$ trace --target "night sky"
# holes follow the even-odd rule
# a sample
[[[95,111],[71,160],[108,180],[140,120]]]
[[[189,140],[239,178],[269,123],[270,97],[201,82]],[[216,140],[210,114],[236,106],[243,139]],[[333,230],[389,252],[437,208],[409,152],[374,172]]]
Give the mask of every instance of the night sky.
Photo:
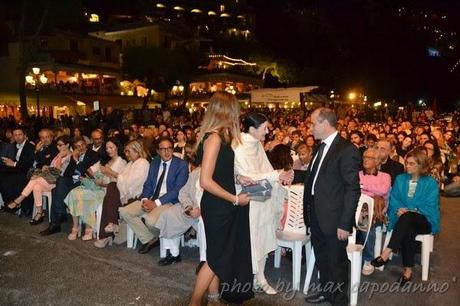
[[[345,92],[352,89],[362,92],[373,99],[395,100],[401,104],[422,99],[429,104],[436,100],[439,105],[454,106],[460,101],[460,93],[457,89],[460,79],[460,65],[454,66],[460,59],[460,1],[434,0],[403,1],[381,0],[239,0],[239,6],[245,5],[245,9],[254,16],[254,34],[257,50],[265,52],[291,69],[294,78],[289,79],[289,85],[319,85],[326,88]],[[36,27],[41,12],[46,11],[49,17],[43,30],[57,27],[80,31],[87,29],[82,24],[81,13],[90,10],[108,14],[137,14],[142,17],[156,6],[157,1],[140,0],[126,1],[117,0],[103,1],[84,0],[78,1],[63,0],[58,2],[47,0],[38,0],[33,2],[27,1],[28,10],[34,12],[28,15],[27,23],[32,32]],[[20,19],[21,1],[1,4],[0,17]],[[225,52],[230,55],[251,57],[253,50],[241,49],[239,45],[229,43]],[[177,3],[188,5],[217,6],[218,1],[161,1],[166,4]],[[5,22],[0,28],[3,51],[5,41],[12,38],[10,34],[5,34]],[[235,0],[221,2],[236,3]]]

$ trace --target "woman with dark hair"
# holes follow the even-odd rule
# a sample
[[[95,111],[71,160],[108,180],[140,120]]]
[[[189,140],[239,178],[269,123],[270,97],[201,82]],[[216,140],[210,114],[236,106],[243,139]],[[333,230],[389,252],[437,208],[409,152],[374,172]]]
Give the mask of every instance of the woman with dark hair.
[[[81,240],[91,240],[93,236],[92,233],[96,224],[95,213],[98,206],[102,204],[106,192],[106,188],[109,183],[115,181],[118,175],[126,165],[126,161],[119,154],[122,146],[120,141],[116,138],[110,138],[106,143],[106,150],[107,154],[110,159],[105,163],[97,163],[90,168],[94,178],[82,178],[82,184],[71,190],[64,200],[72,216],[73,222],[72,232],[68,235],[68,240],[76,240],[79,232],[79,217],[86,224],[85,233]]]
[[[182,130],[180,129],[176,131],[175,135],[174,152],[173,154],[177,157],[183,159],[184,159],[185,155],[185,148],[187,140],[187,138],[185,132]]]
[[[442,180],[443,168],[443,164],[441,156],[441,152],[436,141],[432,140],[427,140],[429,141],[425,141],[423,147],[429,159],[429,171],[431,175],[438,183],[441,187]]]
[[[374,267],[379,267],[387,263],[392,252],[397,249],[401,249],[404,270],[399,280],[401,286],[411,280],[415,254],[416,250],[416,244],[415,237],[420,234],[438,233],[440,228],[439,193],[439,189],[437,183],[429,174],[429,159],[423,150],[415,149],[407,154],[406,159],[406,172],[397,176],[391,191],[388,212],[388,220],[389,218],[388,230],[392,232],[391,238],[387,248],[384,249],[381,255],[374,259],[371,263]]]
[[[290,148],[287,146],[282,144],[278,144],[280,145],[275,146],[271,153],[270,151],[269,158],[269,160],[274,169],[283,169],[287,171],[288,170],[292,168],[293,164],[293,160],[291,154]]]
[[[411,151],[413,147],[413,142],[411,137],[409,136],[405,136],[401,142],[398,142],[396,149],[397,154],[403,158],[405,157],[407,153]],[[402,132],[397,136],[401,135],[406,134]]]
[[[235,173],[239,179],[240,174],[255,181],[265,179],[269,180],[273,187],[271,198],[263,202],[251,200],[249,212],[251,244],[252,266],[253,273],[255,274],[254,283],[255,288],[261,288],[266,294],[276,294],[276,290],[269,285],[264,275],[265,266],[267,255],[277,248],[276,230],[281,210],[281,205],[284,195],[284,189],[281,188],[280,177],[287,176],[292,166],[292,157],[288,166],[274,169],[268,159],[263,147],[262,142],[268,132],[267,125],[267,119],[263,114],[257,113],[249,113],[243,120],[243,132],[241,135],[242,143],[235,150]],[[287,148],[289,157],[290,157],[290,150],[288,146],[282,145]],[[277,148],[279,145],[274,148],[273,153]]]
[[[114,233],[118,232],[119,207],[130,203],[139,197],[142,191],[143,185],[148,175],[149,163],[147,160],[148,156],[144,149],[142,143],[136,140],[130,140],[124,147],[124,154],[128,162],[126,165],[107,186],[105,195],[102,201],[102,212],[98,240],[93,244],[98,248],[102,248],[111,243],[114,237]]]
[[[13,201],[14,207],[6,206],[7,210],[11,209],[13,212],[16,207],[20,207],[22,201],[33,192],[34,202],[37,210],[36,214],[30,222],[31,225],[36,225],[42,223],[44,218],[44,214],[42,206],[42,194],[45,192],[49,192],[56,187],[55,183],[58,176],[63,174],[69,164],[71,156],[70,145],[71,147],[71,137],[64,135],[57,138],[56,141],[58,152],[57,156],[52,160],[50,166],[45,166],[41,169],[36,169],[28,183],[19,196]],[[58,170],[56,172],[52,169]]]

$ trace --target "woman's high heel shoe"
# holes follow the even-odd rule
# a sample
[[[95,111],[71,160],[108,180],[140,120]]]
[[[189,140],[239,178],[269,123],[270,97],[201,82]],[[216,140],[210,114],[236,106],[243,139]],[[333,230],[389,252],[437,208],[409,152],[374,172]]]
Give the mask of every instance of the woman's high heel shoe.
[[[93,230],[91,229],[85,229],[85,235],[80,238],[84,241],[88,241],[93,239]]]
[[[108,238],[99,239],[94,242],[94,246],[98,248],[103,248],[107,246],[107,243],[110,246],[112,246],[113,241],[113,237],[106,237]]]
[[[72,228],[72,229],[71,233],[68,236],[68,240],[71,240],[72,241],[77,239],[78,234],[80,230],[79,228]]]
[[[21,207],[21,203],[17,203],[16,201],[12,201],[4,207],[4,211],[8,212],[9,213],[13,213],[13,214],[17,212]],[[9,207],[13,204],[15,206],[11,207]]]
[[[43,211],[38,213],[37,213],[32,220],[29,221],[29,224],[33,226],[36,225],[37,225],[43,222],[44,218],[44,213]]]

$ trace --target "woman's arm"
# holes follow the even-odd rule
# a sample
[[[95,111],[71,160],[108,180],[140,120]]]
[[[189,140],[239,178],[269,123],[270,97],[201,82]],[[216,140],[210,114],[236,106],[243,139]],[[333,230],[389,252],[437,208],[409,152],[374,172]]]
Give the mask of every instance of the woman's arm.
[[[221,144],[221,140],[218,134],[213,133],[205,140],[203,150],[203,156],[201,172],[200,179],[200,186],[205,190],[216,196],[221,198],[233,204],[236,201],[241,204],[246,204],[249,202],[249,198],[247,194],[234,195],[228,192],[213,180],[213,175],[215,168],[216,162],[220,149]]]

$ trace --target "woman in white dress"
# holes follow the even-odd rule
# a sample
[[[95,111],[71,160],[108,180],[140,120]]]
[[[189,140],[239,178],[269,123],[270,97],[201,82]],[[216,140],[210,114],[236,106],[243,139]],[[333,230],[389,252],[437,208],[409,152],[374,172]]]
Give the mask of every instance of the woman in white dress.
[[[268,179],[273,187],[271,198],[263,202],[250,200],[250,210],[249,214],[250,224],[251,250],[253,274],[255,274],[254,283],[254,288],[262,288],[266,294],[276,294],[276,290],[269,285],[264,275],[264,271],[267,254],[275,250],[277,246],[276,232],[281,214],[284,195],[284,190],[280,183],[280,179],[291,175],[291,171],[275,170],[270,163],[264,149],[262,142],[268,132],[267,127],[267,119],[264,115],[257,113],[249,113],[243,121],[244,133],[241,134],[242,138],[242,144],[235,148],[235,172],[237,180],[241,182],[240,176],[247,177],[253,180]]]

